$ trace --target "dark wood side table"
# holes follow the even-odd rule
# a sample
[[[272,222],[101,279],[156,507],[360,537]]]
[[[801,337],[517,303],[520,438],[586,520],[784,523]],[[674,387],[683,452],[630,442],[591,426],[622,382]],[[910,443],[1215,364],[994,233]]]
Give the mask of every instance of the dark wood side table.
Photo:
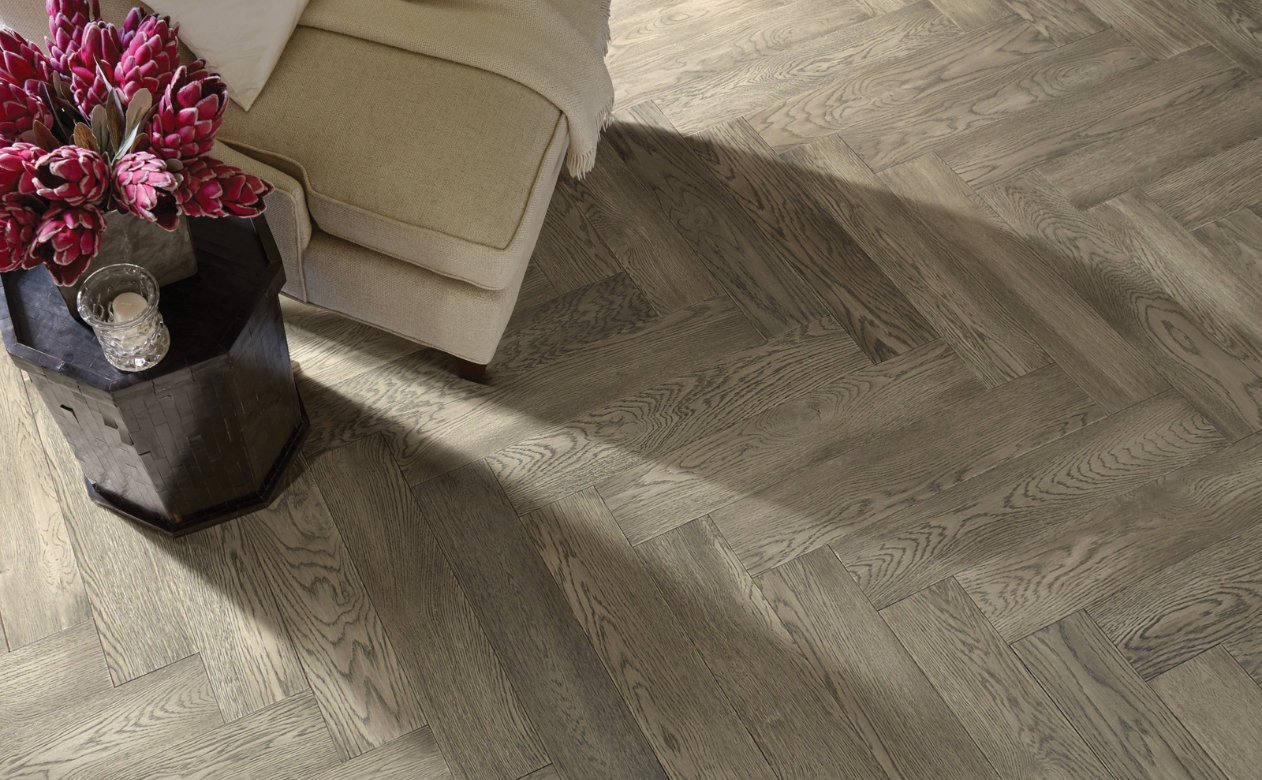
[[[309,425],[293,377],[278,297],[284,282],[283,266],[265,221],[227,218],[189,220],[200,271],[194,277],[163,287],[159,306],[172,338],[167,357],[154,369],[138,373],[119,372],[108,364],[91,329],[71,316],[44,268],[4,274],[0,316],[0,334],[11,357],[28,374],[71,445],[83,470],[88,492],[97,504],[176,536],[250,512],[269,503],[285,469],[297,451]]]

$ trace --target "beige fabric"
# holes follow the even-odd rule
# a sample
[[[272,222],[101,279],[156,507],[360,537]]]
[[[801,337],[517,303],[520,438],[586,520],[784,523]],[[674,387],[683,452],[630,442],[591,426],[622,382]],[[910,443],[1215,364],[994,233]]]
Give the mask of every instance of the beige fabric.
[[[299,24],[387,45],[495,73],[529,87],[559,108],[566,118],[571,142],[567,165],[571,175],[582,176],[594,165],[599,134],[612,110],[614,96],[612,82],[603,62],[608,41],[608,0],[479,0],[475,2],[434,2],[427,0],[312,0]],[[365,68],[356,71],[365,80],[380,72]],[[504,120],[512,116],[504,110]]]
[[[502,288],[515,269],[497,261],[503,251],[513,256],[542,222],[542,212],[527,212],[539,189],[555,185],[554,157],[564,156],[565,133],[556,108],[520,84],[475,69],[352,38],[299,27],[265,89],[248,114],[230,105],[220,137],[241,151],[303,181],[313,220],[326,232],[483,287]],[[390,73],[391,79],[364,79],[364,73]],[[399,84],[417,84],[417,89],[402,92]]]
[[[227,85],[230,97],[247,110],[261,91],[295,28],[308,0],[213,0],[147,0],[146,4],[156,12],[170,17],[180,25],[180,41],[208,63],[209,69],[219,75]]]
[[[523,261],[516,275],[504,290],[485,290],[382,255],[316,230],[304,255],[306,301],[476,363],[490,362],[513,310],[527,265]]]

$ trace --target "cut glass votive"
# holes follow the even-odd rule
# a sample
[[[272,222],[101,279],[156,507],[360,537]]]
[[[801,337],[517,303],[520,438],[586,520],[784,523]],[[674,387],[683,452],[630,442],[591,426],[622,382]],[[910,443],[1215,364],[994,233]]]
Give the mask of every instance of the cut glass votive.
[[[80,316],[93,328],[108,362],[120,371],[137,372],[146,370],[158,364],[167,353],[170,345],[169,332],[158,309],[159,288],[153,275],[141,267],[133,264],[118,264],[102,268],[89,275],[78,292],[77,307]],[[141,301],[127,293],[140,296]]]

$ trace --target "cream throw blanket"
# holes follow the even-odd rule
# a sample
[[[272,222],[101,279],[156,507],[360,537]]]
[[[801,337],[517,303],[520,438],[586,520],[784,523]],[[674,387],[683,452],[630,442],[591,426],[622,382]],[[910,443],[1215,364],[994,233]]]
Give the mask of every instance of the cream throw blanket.
[[[608,40],[609,0],[310,0],[299,25],[356,37],[493,72],[530,88],[558,107],[567,120],[570,142],[566,163],[570,174],[580,178],[594,166],[599,134],[608,120],[613,106],[613,85],[603,62]],[[388,74],[364,73],[363,78],[388,78]]]

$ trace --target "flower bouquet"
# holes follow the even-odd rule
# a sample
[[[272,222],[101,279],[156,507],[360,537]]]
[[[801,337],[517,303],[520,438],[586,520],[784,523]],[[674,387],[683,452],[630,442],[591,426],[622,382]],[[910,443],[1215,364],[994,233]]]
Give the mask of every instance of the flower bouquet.
[[[121,28],[100,19],[99,0],[46,0],[50,33],[46,53],[12,29],[0,30],[0,221],[0,272],[46,265],[57,285],[73,286],[100,250],[107,212],[122,212],[174,232],[182,215],[254,217],[261,213],[272,185],[209,156],[228,102],[226,85],[199,61],[181,67],[178,48],[178,27],[168,18],[133,8]]]

